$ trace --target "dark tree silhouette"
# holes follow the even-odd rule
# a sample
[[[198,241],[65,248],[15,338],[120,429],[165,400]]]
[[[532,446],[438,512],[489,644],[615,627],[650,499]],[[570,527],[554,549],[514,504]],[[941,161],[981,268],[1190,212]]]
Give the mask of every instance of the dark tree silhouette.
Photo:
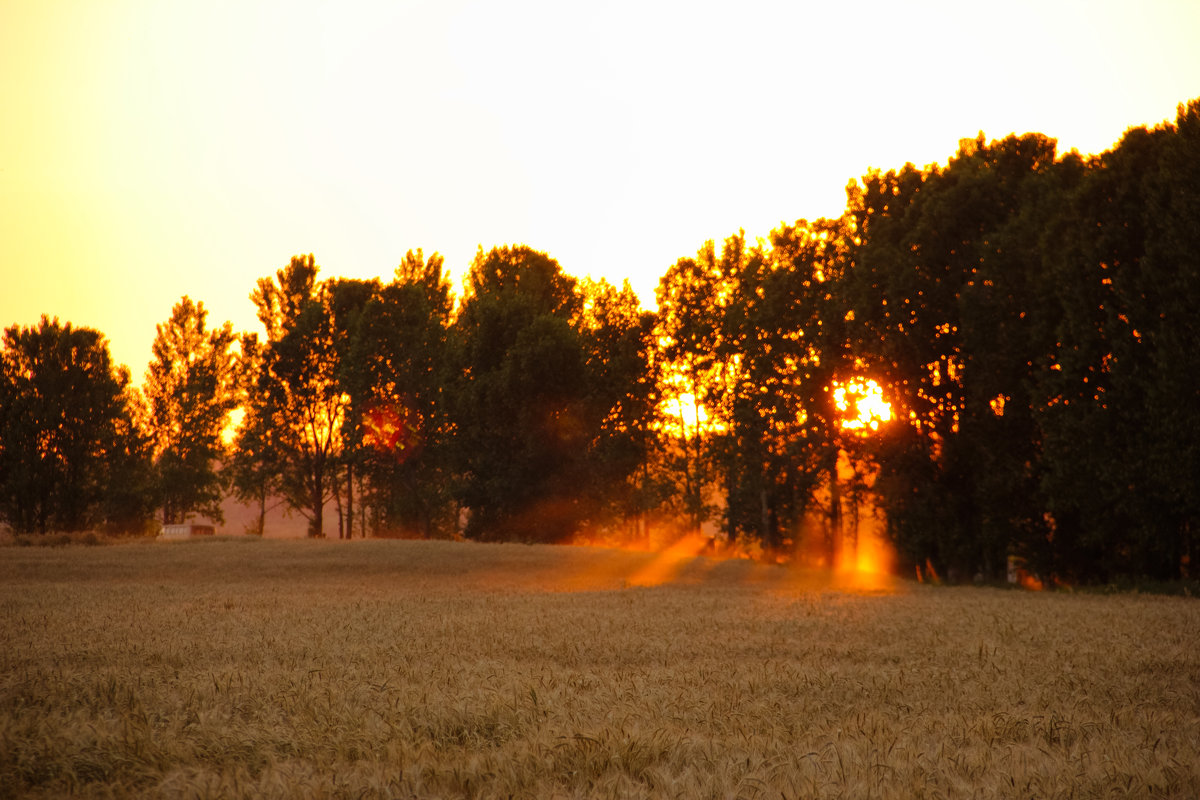
[[[248,418],[257,425],[255,444],[261,447],[261,461],[278,469],[277,487],[290,506],[308,518],[310,536],[324,537],[324,506],[334,490],[342,444],[342,427],[348,400],[337,382],[337,361],[333,325],[323,286],[316,281],[317,269],[313,256],[293,258],[287,267],[277,271],[275,278],[262,278],[251,296],[267,335],[257,353],[258,372],[249,396]]]
[[[1053,330],[1058,343],[1049,367],[1036,375],[1040,399],[1035,411],[1043,435],[1047,468],[1043,484],[1053,522],[1052,566],[1058,573],[1085,580],[1111,580],[1120,574],[1167,578],[1196,574],[1197,524],[1200,514],[1194,478],[1200,471],[1200,368],[1195,310],[1200,301],[1200,234],[1195,223],[1200,211],[1200,99],[1179,108],[1175,124],[1129,130],[1116,148],[1091,161],[1066,198],[1047,239],[1050,290],[1059,307]]]
[[[661,277],[656,293],[658,309],[655,331],[660,363],[660,396],[663,400],[664,410],[661,465],[665,476],[673,485],[678,511],[693,532],[699,532],[703,523],[710,519],[716,510],[711,500],[719,481],[715,456],[715,389],[723,372],[718,353],[721,332],[722,306],[727,300],[723,274],[714,244],[710,239],[697,253],[695,258],[681,258]]]
[[[457,377],[452,386],[455,473],[459,476],[458,498],[469,511],[466,533],[472,538],[565,541],[591,522],[598,524],[611,514],[611,500],[621,503],[645,442],[644,423],[653,413],[647,360],[649,320],[638,313],[632,292],[600,284],[582,288],[550,257],[523,245],[478,252],[467,278],[465,297],[452,331]]]
[[[151,496],[145,466],[145,440],[134,419],[128,369],[112,365],[107,342],[101,333],[42,317],[38,326],[6,328],[0,353],[0,517],[16,532],[78,531],[111,521],[129,525],[141,524]]]
[[[452,379],[447,340],[452,300],[441,257],[435,253],[427,261],[420,250],[408,252],[389,284],[337,281],[330,290],[339,352],[338,380],[350,401],[344,427],[347,498],[353,473],[362,477],[366,493],[359,501],[369,505],[373,528],[379,533],[428,536],[450,534],[454,526],[447,450],[448,424],[444,387]]]

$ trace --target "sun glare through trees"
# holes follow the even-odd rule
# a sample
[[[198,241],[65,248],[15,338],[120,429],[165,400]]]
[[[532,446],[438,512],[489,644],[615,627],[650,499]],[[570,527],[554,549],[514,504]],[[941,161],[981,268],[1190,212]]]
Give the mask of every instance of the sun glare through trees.
[[[855,378],[843,384],[835,383],[833,393],[836,408],[841,414],[841,427],[845,430],[878,431],[881,425],[893,419],[890,405],[883,399],[881,386],[873,379],[865,378]]]
[[[1175,123],[1129,130],[1114,149],[1094,157],[1058,152],[1056,141],[1040,134],[963,140],[947,163],[869,171],[849,184],[842,216],[785,223],[756,240],[740,230],[666,266],[649,312],[628,285],[573,276],[550,255],[523,244],[478,249],[456,298],[440,255],[408,251],[389,280],[324,277],[313,255],[297,256],[249,288],[263,331],[236,335],[229,324],[209,326],[205,306],[184,296],[158,330],[155,358],[140,389],[111,358],[101,333],[43,318],[39,326],[5,330],[0,391],[0,518],[14,534],[80,530],[142,531],[206,517],[219,523],[232,498],[256,510],[250,532],[270,533],[269,510],[281,505],[303,518],[311,537],[403,536],[556,543],[584,542],[663,550],[663,558],[634,583],[666,582],[684,558],[744,556],[862,574],[892,570],[951,581],[1006,581],[1014,564],[1032,586],[1070,585],[1139,576],[1161,580],[1195,579],[1200,556],[1200,502],[1190,477],[1200,473],[1200,362],[1187,325],[1200,301],[1200,247],[1194,222],[1200,210],[1200,99],[1179,106]]]
[[[703,3],[414,0],[0,2],[0,764],[0,798],[496,799],[1200,798],[1200,96],[1200,1]]]

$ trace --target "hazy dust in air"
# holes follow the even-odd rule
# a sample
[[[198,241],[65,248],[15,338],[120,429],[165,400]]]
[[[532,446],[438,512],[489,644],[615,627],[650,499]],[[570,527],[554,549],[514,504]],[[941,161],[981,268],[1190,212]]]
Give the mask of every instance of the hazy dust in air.
[[[639,540],[620,543],[608,538],[577,538],[575,544],[588,549],[590,567],[575,574],[558,588],[570,590],[677,585],[740,585],[787,592],[833,590],[889,592],[899,588],[891,571],[895,561],[891,546],[883,537],[877,520],[862,521],[855,540],[844,538],[838,547],[832,569],[826,559],[817,555],[821,531],[788,546],[785,551],[765,554],[759,546],[730,543],[706,533],[674,533],[666,526]]]

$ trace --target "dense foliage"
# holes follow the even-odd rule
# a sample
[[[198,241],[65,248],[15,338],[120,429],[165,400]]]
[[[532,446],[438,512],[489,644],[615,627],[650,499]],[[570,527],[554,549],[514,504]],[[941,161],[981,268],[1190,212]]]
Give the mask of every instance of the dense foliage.
[[[105,524],[117,525],[136,524],[152,504],[153,492],[149,477],[147,440],[133,418],[137,408],[129,393],[129,370],[112,366],[106,339],[96,330],[74,327],[43,316],[37,328],[11,327],[4,332],[0,368],[0,516],[14,531],[44,533],[53,530],[78,530]]]
[[[231,415],[241,402],[239,363],[231,349],[237,339],[229,322],[209,331],[204,303],[195,303],[185,296],[173,309],[171,319],[157,327],[152,360],[146,372],[143,388],[149,412],[149,433],[153,436],[159,499],[165,524],[182,523],[191,513],[199,513],[218,521],[222,521],[221,502],[226,484],[217,466],[225,454],[222,436]]]
[[[308,517],[312,535],[331,535],[326,513],[332,503],[338,535],[393,534],[565,542],[581,534],[643,536],[652,526],[701,531],[722,540],[784,554],[807,540],[810,556],[830,564],[862,508],[877,509],[904,562],[960,578],[1000,578],[1015,557],[1047,581],[1108,581],[1125,574],[1167,579],[1195,574],[1200,514],[1200,359],[1194,310],[1200,299],[1200,99],[1179,108],[1176,123],[1129,131],[1112,151],[1093,157],[1058,153],[1055,141],[1039,134],[964,140],[947,164],[869,172],[850,184],[842,217],[785,224],[755,243],[740,232],[670,266],[659,283],[656,312],[643,311],[631,289],[569,276],[552,257],[523,245],[478,250],[456,304],[439,256],[408,252],[391,282],[321,279],[313,256],[295,258],[251,294],[266,335],[243,334],[238,351],[229,325],[207,332],[203,309],[185,298],[160,329],[143,401],[110,366],[102,337],[44,321],[39,329],[6,331],[0,397],[0,515],[13,530],[76,529],[159,506],[167,521],[213,511],[222,486],[260,505],[277,496]],[[855,417],[869,384],[890,404],[890,420]],[[235,406],[243,411],[231,451],[220,441]]]

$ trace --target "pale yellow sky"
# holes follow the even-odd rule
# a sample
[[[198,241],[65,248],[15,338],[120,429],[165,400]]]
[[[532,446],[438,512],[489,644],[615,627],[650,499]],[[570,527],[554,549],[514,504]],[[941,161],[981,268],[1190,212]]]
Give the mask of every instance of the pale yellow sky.
[[[409,247],[441,252],[458,277],[479,246],[524,242],[552,254],[571,274],[629,278],[647,304],[659,277],[677,258],[743,227],[754,238],[780,222],[841,212],[846,182],[873,167],[946,161],[962,137],[1041,131],[1059,139],[1061,150],[1104,151],[1129,127],[1174,118],[1176,104],[1200,94],[1200,4],[1190,0],[977,3],[877,0],[865,2],[615,3],[433,1],[384,3],[145,0],[0,0],[0,325],[33,324],[43,312],[107,333],[115,356],[141,379],[157,324],[183,293],[207,304],[215,324],[229,318],[239,330],[256,328],[249,291],[294,254],[314,252],[325,276],[388,277]]]

